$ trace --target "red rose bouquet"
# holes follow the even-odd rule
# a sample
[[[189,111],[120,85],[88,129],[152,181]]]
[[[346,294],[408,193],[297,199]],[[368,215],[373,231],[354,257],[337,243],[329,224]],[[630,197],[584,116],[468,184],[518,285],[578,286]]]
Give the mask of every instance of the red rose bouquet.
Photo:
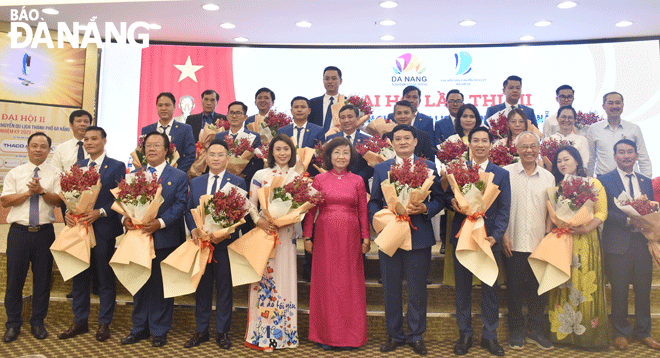
[[[227,142],[229,149],[228,151],[229,159],[226,170],[235,175],[241,176],[243,171],[249,162],[255,155],[255,150],[252,146],[253,141],[257,138],[252,134],[243,132],[238,135],[236,139],[232,141],[230,136],[228,134],[225,138]]]
[[[265,116],[256,115],[254,122],[247,125],[248,129],[259,134],[261,137],[261,142],[266,145],[267,145],[277,133],[278,130],[283,127],[292,123],[291,117],[282,112],[278,112],[274,110],[270,110],[268,114]]]
[[[492,163],[501,167],[517,162],[519,158],[514,142],[509,146],[503,143],[501,143],[493,146],[490,151],[489,155],[489,159]]]
[[[369,103],[364,100],[364,98],[357,95],[351,95],[344,101],[344,105],[351,104],[359,109],[360,117],[368,116],[373,113],[373,106]]]
[[[161,194],[162,188],[156,177],[155,173],[151,175],[146,175],[144,170],[140,170],[128,175],[111,192],[116,198],[112,208],[121,215],[130,219],[135,228],[128,230],[112,258],[110,264],[119,280],[129,291],[133,295],[144,285],[151,275],[151,266],[152,260],[155,256],[154,244],[151,236],[142,231],[143,224],[150,222],[157,217],[158,211],[164,200]]]
[[[459,231],[457,245],[455,250],[456,258],[467,268],[484,283],[492,286],[497,278],[499,269],[493,254],[484,223],[485,214],[496,199],[500,192],[499,186],[493,183],[494,173],[480,172],[478,166],[467,165],[464,161],[458,161],[449,164],[446,169],[448,174],[447,178],[455,198],[458,212],[466,216]]]
[[[136,149],[131,153],[132,161],[135,169],[139,169],[147,165],[147,161],[146,156],[143,150],[143,145],[146,135],[140,135]],[[174,143],[171,142],[166,155],[166,162],[172,166],[176,168],[177,166],[177,162],[180,156],[178,152]]]
[[[50,249],[65,282],[88,268],[90,263],[90,251],[96,244],[94,232],[87,222],[78,222],[83,218],[85,213],[93,210],[101,187],[100,176],[95,167],[89,168],[82,168],[76,164],[70,168],[68,172],[60,174],[60,182],[61,192],[57,194],[65,204],[75,223],[74,227],[67,225],[57,236]]]
[[[504,111],[501,111],[490,117],[487,121],[488,121],[489,130],[495,139],[502,139],[508,137],[508,126],[507,117],[504,113]]]
[[[557,153],[558,149],[565,146],[571,146],[572,142],[562,139],[558,139],[551,137],[547,137],[542,140],[540,146],[540,153],[545,169],[551,170],[553,162]]]
[[[658,202],[654,201],[650,201],[646,195],[641,195],[633,200],[627,192],[623,191],[618,197],[613,199],[616,206],[630,218],[644,223],[648,229],[640,230],[648,240],[649,249],[655,263],[660,267],[660,215]]]
[[[586,112],[578,111],[577,116],[575,120],[575,124],[574,124],[576,128],[582,130],[588,127],[593,124],[604,120],[604,118],[593,111],[591,112]]]
[[[328,170],[325,166],[324,159],[326,144],[328,143],[323,143],[319,142],[315,145],[314,149],[315,153],[313,158],[312,159],[312,163],[315,168],[320,172],[318,173],[324,173]]]
[[[656,200],[660,200],[660,177],[655,177],[657,178],[652,179],[652,184],[654,195],[654,197]]]
[[[239,227],[245,223],[244,219],[251,207],[246,191],[232,184],[226,184],[213,195],[202,195],[199,199],[199,205],[191,210],[191,214],[196,226],[191,232],[194,239],[186,241],[161,262],[161,268],[163,272],[163,279],[164,297],[169,298],[189,294],[195,292],[208,264],[213,260],[214,245],[230,237]]]
[[[468,151],[468,146],[461,140],[455,141],[451,140],[447,140],[442,143],[438,145],[438,150],[436,155],[440,162],[446,165],[452,162],[460,159],[464,157]]]
[[[381,162],[395,157],[396,155],[391,145],[389,138],[383,139],[377,136],[372,136],[358,144],[355,147],[358,154],[362,155],[365,160],[372,167]]]

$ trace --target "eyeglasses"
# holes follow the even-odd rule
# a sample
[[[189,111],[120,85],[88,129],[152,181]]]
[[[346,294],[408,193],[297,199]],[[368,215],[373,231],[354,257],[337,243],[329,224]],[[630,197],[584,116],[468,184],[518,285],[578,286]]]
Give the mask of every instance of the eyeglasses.
[[[463,100],[448,100],[448,102],[447,100],[448,104],[462,104],[463,102]]]
[[[231,116],[240,116],[244,115],[244,113],[239,111],[239,112],[230,111],[228,114]]]
[[[558,98],[562,100],[571,100],[575,97],[572,95],[567,96],[563,95],[559,95]]]

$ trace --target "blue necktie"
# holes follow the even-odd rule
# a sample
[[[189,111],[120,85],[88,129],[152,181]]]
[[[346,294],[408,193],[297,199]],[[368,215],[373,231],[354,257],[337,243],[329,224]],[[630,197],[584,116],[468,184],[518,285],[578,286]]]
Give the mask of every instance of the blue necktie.
[[[635,197],[635,195],[633,187],[633,174],[628,174],[626,175],[629,179],[629,193],[632,199],[636,198]]]
[[[330,102],[327,108],[327,109],[324,122],[324,132],[327,132],[329,129],[330,125],[332,121],[332,113],[331,108],[333,104],[334,100],[334,98],[332,97],[330,97]]]
[[[162,133],[168,134],[167,133],[167,128],[170,126],[168,125],[166,126],[160,126],[161,130],[162,128]]]
[[[214,181],[211,188],[211,195],[214,195],[217,189],[218,175],[214,175]]]
[[[90,168],[94,168],[96,164],[93,160],[89,165]]]
[[[39,225],[39,194],[34,194],[30,196],[29,220],[29,224],[31,227],[35,227]],[[33,177],[38,177],[39,168],[35,166]]]
[[[346,137],[348,141],[352,144],[353,144],[353,139],[352,141],[351,135],[349,135]]]
[[[299,148],[302,147],[300,140],[300,136],[303,128],[299,127],[296,126],[295,128],[297,131],[296,139],[296,143],[295,143]]]
[[[84,158],[84,154],[83,143],[82,141],[78,141],[77,145],[79,146],[78,151],[77,157],[77,161],[82,161]]]
[[[152,174],[156,172],[156,169],[153,167],[148,167],[149,172]]]

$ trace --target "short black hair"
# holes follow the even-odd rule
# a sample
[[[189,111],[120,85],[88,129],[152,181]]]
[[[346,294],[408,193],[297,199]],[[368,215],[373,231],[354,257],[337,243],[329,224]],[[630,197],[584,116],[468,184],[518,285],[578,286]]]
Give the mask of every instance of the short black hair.
[[[296,149],[295,145],[289,136],[280,133],[275,136],[270,142],[268,152],[268,167],[273,168],[276,164],[275,157],[274,159],[273,149],[276,142],[281,141],[285,143],[290,147],[291,151],[291,157],[288,163],[289,168],[293,168],[296,164]]]
[[[637,147],[635,142],[629,139],[624,138],[615,143],[614,147],[613,145],[614,154],[616,154],[618,144],[625,144],[629,145],[633,147],[635,151],[636,154],[637,152]]]
[[[413,85],[410,85],[404,88],[402,96],[404,96],[404,97],[410,92],[415,90],[417,91],[419,96],[421,97],[422,92],[421,91],[419,88]]]
[[[398,106],[402,106],[409,107],[411,110],[412,112],[412,105],[409,101],[405,100],[399,100],[401,101],[396,102],[393,108],[394,111],[397,105]]]
[[[323,74],[324,76],[327,71],[333,71],[331,70],[337,71],[338,75],[341,80],[342,76],[342,72],[338,67],[334,66],[328,66],[324,69]]]
[[[227,108],[228,108],[228,112],[227,112],[229,115],[229,108],[234,105],[241,105],[242,109],[244,113],[242,114],[247,115],[248,106],[242,102],[238,101],[233,101],[235,102],[230,103]]]
[[[174,95],[170,92],[161,92],[157,97],[157,103],[159,99],[164,96],[169,98],[170,99],[171,99],[173,106],[176,104],[176,100]]]
[[[609,95],[611,95],[615,94],[620,96],[623,103],[623,97],[621,93],[614,91],[606,93],[603,97],[603,106],[606,102],[606,100]]]
[[[474,133],[480,132],[482,131],[487,133],[488,134],[489,142],[492,143],[493,141],[493,136],[488,129],[488,128],[481,126],[476,126],[469,132],[468,136],[468,140],[470,143]]]
[[[216,91],[211,89],[208,89],[203,92],[202,92],[201,96],[202,100],[205,95],[210,95],[215,94],[216,100],[217,101],[219,101],[219,95]]]
[[[76,117],[80,117],[84,115],[87,115],[91,124],[92,120],[92,116],[88,111],[81,109],[80,110],[76,110],[71,113],[69,117],[69,123],[72,124],[73,124],[75,116]]]
[[[556,95],[559,96],[559,92],[562,90],[570,90],[574,93],[575,92],[573,88],[569,85],[565,84],[560,86],[556,89]]]
[[[103,138],[107,138],[107,134],[105,130],[101,127],[97,126],[88,126],[85,131],[85,133],[89,132],[90,131],[98,131],[101,133],[101,137]]]
[[[351,104],[347,104],[342,107],[341,108],[338,113],[341,114],[341,112],[342,112],[346,110],[352,110],[355,112],[355,116],[357,117],[361,116],[360,115],[359,109],[355,106]]]
[[[46,137],[48,145],[50,148],[52,145],[52,141],[50,137],[43,132],[36,132],[32,134],[29,137],[27,142],[28,146],[33,138],[33,137],[38,136],[42,136]]]
[[[459,135],[461,138],[465,136],[465,134],[461,125],[460,120],[465,110],[469,109],[474,113],[475,117],[475,128],[481,126],[482,120],[477,108],[473,104],[469,103],[468,104],[464,104],[458,109],[455,123],[454,124],[455,133]]]
[[[143,152],[146,152],[145,146],[147,140],[150,136],[157,135],[163,138],[164,140],[164,144],[165,148],[169,153],[170,141],[168,135],[154,130],[150,132],[144,137],[144,141],[142,143],[142,148]]]
[[[325,146],[323,160],[325,167],[330,171],[333,167],[331,159],[332,152],[337,147],[346,145],[350,147],[351,156],[348,164],[346,168],[347,171],[351,171],[357,161],[359,156],[354,146],[343,136],[339,136],[334,138],[328,142]]]
[[[503,83],[503,88],[506,88],[508,81],[517,81],[521,83],[522,86],[522,78],[518,76],[514,75],[512,75],[508,77],[507,78]]]
[[[275,101],[275,95],[274,91],[270,90],[269,88],[263,87],[256,92],[255,96],[255,100],[256,100],[258,95],[263,92],[269,92],[269,93],[271,97],[272,101]]]
[[[461,95],[463,101],[464,99],[464,95],[457,89],[452,89],[447,93],[445,98],[448,100],[449,96],[456,93]]]
[[[229,151],[229,147],[226,141],[222,140],[223,139],[214,138],[210,143],[208,147],[209,148],[213,145],[220,145],[224,147],[227,151]]]
[[[402,130],[411,132],[414,138],[417,138],[417,131],[413,126],[405,124],[397,124],[393,129],[391,133],[392,133],[392,140],[395,133]]]
[[[307,104],[308,108],[310,106],[309,99],[305,98],[307,97],[299,96],[295,96],[291,101],[291,106],[293,106],[293,103],[297,100],[304,100]]]

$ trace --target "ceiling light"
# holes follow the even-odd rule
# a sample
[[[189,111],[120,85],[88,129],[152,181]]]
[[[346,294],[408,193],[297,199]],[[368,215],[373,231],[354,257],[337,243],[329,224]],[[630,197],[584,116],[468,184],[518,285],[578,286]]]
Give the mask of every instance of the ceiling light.
[[[577,3],[573,1],[563,1],[556,6],[561,9],[568,9],[577,6]]]
[[[529,35],[524,36],[520,37],[520,40],[523,41],[530,41],[534,40],[534,37]]]
[[[149,28],[152,29],[157,30],[161,29],[161,26],[157,24],[153,23],[149,25]]]
[[[220,8],[217,4],[209,3],[204,5],[203,4],[202,8],[209,11],[216,11],[220,9]]]
[[[310,22],[306,21],[303,20],[303,21],[296,22],[296,26],[300,27],[307,28],[311,27],[312,24]]]
[[[244,37],[237,37],[233,39],[237,42],[247,42],[248,40],[248,38]]]
[[[393,20],[383,20],[378,23],[383,26],[392,26],[396,24],[397,23]]]
[[[59,11],[55,9],[51,8],[46,8],[41,10],[41,12],[42,12],[49,15],[55,15],[59,14]]]
[[[383,37],[382,35],[380,39],[384,41],[389,41],[394,40],[394,36],[390,35],[384,35]]]
[[[220,28],[221,27],[225,29],[232,29],[236,27],[233,23],[227,22],[220,24]]]
[[[384,1],[379,4],[381,7],[386,8],[393,8],[397,6],[398,6],[398,4],[397,2],[388,0],[389,1]]]
[[[551,22],[546,20],[542,20],[535,23],[535,26],[539,27],[543,27],[551,25]]]
[[[624,27],[631,26],[633,23],[630,21],[621,21],[615,24],[617,25],[615,26],[620,27]]]
[[[475,21],[471,20],[464,20],[460,22],[459,21],[459,25],[464,26],[466,27],[475,25],[476,23]]]

